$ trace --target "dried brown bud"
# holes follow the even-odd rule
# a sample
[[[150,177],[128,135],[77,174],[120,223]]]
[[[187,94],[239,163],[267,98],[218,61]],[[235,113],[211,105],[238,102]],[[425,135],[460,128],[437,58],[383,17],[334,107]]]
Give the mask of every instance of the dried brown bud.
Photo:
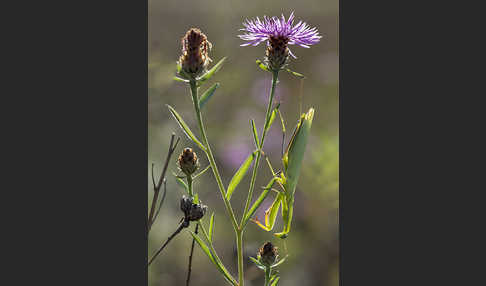
[[[289,41],[288,37],[281,37],[269,36],[269,43],[267,47],[266,54],[266,61],[269,68],[274,71],[278,71],[284,67],[288,62],[289,56],[288,41]]]
[[[259,250],[257,256],[258,260],[263,264],[266,266],[270,266],[276,262],[278,255],[277,247],[276,247],[270,242],[266,242]]]
[[[185,148],[181,154],[178,159],[178,163],[180,170],[188,176],[192,175],[198,168],[198,159],[196,153],[190,148]]]
[[[185,196],[183,196],[180,202],[180,207],[182,211],[183,211],[185,216],[188,216],[191,210],[193,203],[192,199]]]
[[[196,221],[200,219],[205,215],[207,208],[208,207],[202,204],[195,204],[193,203],[193,199],[185,196],[183,196],[180,202],[180,207],[183,212],[184,212],[185,221]]]
[[[208,65],[211,60],[208,55],[210,49],[212,45],[207,39],[206,35],[196,28],[191,28],[182,39],[182,54],[179,59],[179,63],[183,71],[187,74],[193,78],[195,78],[205,72]]]
[[[200,219],[205,215],[207,208],[208,207],[202,204],[193,204],[191,208],[191,210],[187,218],[190,221],[196,221]]]

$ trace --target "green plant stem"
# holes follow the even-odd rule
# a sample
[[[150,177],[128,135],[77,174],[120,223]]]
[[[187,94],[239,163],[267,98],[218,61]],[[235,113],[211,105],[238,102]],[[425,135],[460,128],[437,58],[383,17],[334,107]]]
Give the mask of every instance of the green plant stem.
[[[278,77],[278,72],[273,72],[272,83],[269,100],[265,117],[265,123],[262,132],[262,136],[259,145],[259,149],[262,150],[263,148],[265,138],[271,115],[271,110],[273,102],[275,92],[275,88],[277,83]],[[244,227],[244,220],[248,211],[250,205],[255,184],[259,163],[261,156],[261,152],[257,152],[257,156],[255,162],[254,168],[253,168],[251,181],[243,215],[242,220],[240,224],[240,228],[243,229]]]
[[[244,284],[244,278],[243,259],[243,230],[238,230],[236,236],[237,244],[237,248],[238,268],[238,274],[239,286],[243,286]]]
[[[227,211],[230,217],[235,233],[238,229],[238,225],[232,208],[230,202],[226,199],[225,190],[222,180],[217,167],[206,135],[205,128],[203,123],[200,109],[199,105],[198,94],[198,90],[196,82],[192,80],[190,83],[191,93],[197,119],[200,132],[202,137],[203,143],[206,149],[205,152],[207,156],[220,191],[222,197]]]
[[[192,189],[193,184],[192,175],[188,175],[187,178],[188,188],[189,196],[192,198],[194,196],[193,191],[193,187]]]
[[[270,267],[266,267],[265,270],[265,282],[264,286],[268,286],[270,285],[271,269]]]

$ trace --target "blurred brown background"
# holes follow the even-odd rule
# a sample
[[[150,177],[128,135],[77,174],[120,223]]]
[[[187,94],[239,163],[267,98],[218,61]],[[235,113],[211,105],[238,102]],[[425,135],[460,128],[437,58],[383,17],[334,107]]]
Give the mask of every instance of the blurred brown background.
[[[210,142],[226,186],[245,157],[254,149],[248,119],[254,119],[260,134],[271,83],[271,75],[260,70],[255,63],[255,59],[263,59],[265,44],[254,47],[239,47],[243,42],[237,36],[245,18],[268,16],[280,16],[283,12],[287,18],[291,11],[295,11],[296,21],[303,20],[311,26],[316,26],[323,36],[320,43],[308,49],[290,46],[297,59],[291,61],[289,68],[306,75],[303,85],[303,112],[313,106],[316,110],[311,135],[295,199],[294,217],[291,233],[284,243],[250,222],[245,232],[245,256],[255,256],[259,246],[268,239],[278,246],[282,257],[289,253],[289,259],[280,267],[281,279],[278,285],[322,285],[337,286],[339,268],[338,203],[339,197],[338,172],[339,118],[338,107],[338,0],[275,1],[225,1],[149,0],[149,107],[148,171],[155,162],[155,173],[159,175],[166,155],[171,132],[182,138],[168,170],[167,194],[163,208],[149,236],[149,256],[155,251],[176,228],[183,213],[179,209],[179,200],[184,193],[170,173],[177,172],[176,159],[183,147],[192,147],[199,156],[202,169],[208,165],[205,155],[186,138],[170,115],[165,104],[170,104],[178,111],[194,132],[198,134],[188,87],[182,83],[173,81],[177,60],[181,53],[180,39],[190,27],[199,27],[214,46],[210,54],[214,64],[224,56],[228,57],[222,69],[203,87],[202,92],[216,81],[222,84],[202,111]],[[213,176],[210,170],[195,182],[194,189],[209,208],[209,214],[204,220],[207,224],[211,213],[215,211],[215,248],[230,272],[237,278],[234,234]],[[185,285],[188,259],[192,239],[185,229],[170,244],[149,268],[149,285]],[[281,71],[275,99],[282,103],[281,107],[287,126],[286,144],[297,121],[299,110],[300,79]],[[228,285],[196,244],[191,285]],[[264,149],[270,157],[275,168],[280,170],[281,134],[280,123],[276,121],[269,132]],[[245,201],[251,175],[250,171],[232,196],[231,202],[239,220]],[[246,285],[263,285],[263,273],[247,260],[245,271]],[[253,199],[262,191],[258,188],[267,184],[272,176],[262,160]],[[270,202],[268,198],[258,212],[260,217]],[[280,231],[282,227],[280,213],[274,230]],[[152,198],[151,179],[149,175],[148,203]]]

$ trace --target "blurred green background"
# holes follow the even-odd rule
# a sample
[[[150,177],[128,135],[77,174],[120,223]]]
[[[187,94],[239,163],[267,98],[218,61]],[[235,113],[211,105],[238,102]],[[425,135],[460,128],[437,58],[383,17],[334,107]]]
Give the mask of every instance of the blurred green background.
[[[281,279],[278,285],[325,285],[338,286],[339,242],[338,202],[339,198],[338,171],[339,122],[338,103],[338,0],[275,1],[149,0],[149,42],[148,171],[155,163],[155,174],[160,175],[167,152],[171,132],[182,138],[169,166],[167,184],[168,190],[163,208],[149,235],[149,255],[156,251],[177,226],[183,214],[179,209],[179,201],[184,192],[176,183],[171,173],[177,171],[176,160],[183,147],[192,147],[199,156],[202,169],[209,164],[203,153],[186,138],[164,105],[169,104],[178,111],[194,132],[198,133],[188,86],[172,80],[181,51],[180,39],[190,27],[199,27],[214,46],[210,54],[214,64],[224,56],[228,57],[222,69],[203,87],[203,91],[215,82],[222,84],[202,111],[211,145],[225,185],[245,158],[254,148],[248,119],[254,119],[260,134],[271,84],[271,75],[257,68],[255,60],[264,58],[265,44],[254,47],[239,47],[243,42],[237,36],[245,18],[280,15],[284,13],[287,18],[291,11],[295,11],[296,21],[303,20],[311,26],[316,26],[323,37],[320,42],[309,49],[293,46],[289,46],[298,59],[291,61],[289,68],[306,75],[303,85],[303,112],[313,106],[316,110],[311,135],[295,199],[294,219],[289,237],[284,242],[250,222],[246,230],[244,247],[246,260],[245,275],[246,285],[263,285],[263,274],[246,257],[255,256],[259,246],[269,240],[278,246],[281,257],[288,253],[291,257],[280,267]],[[227,268],[237,278],[236,252],[234,234],[213,176],[210,170],[195,182],[194,188],[209,210],[203,222],[208,223],[211,212],[215,212],[215,247]],[[188,259],[192,238],[185,229],[170,244],[149,268],[149,285],[185,285]],[[301,80],[285,72],[281,72],[276,92],[276,100],[281,102],[281,110],[287,125],[286,146],[298,118]],[[228,285],[196,244],[190,285]],[[281,135],[280,123],[276,121],[269,132],[264,149],[276,169],[280,169]],[[244,205],[251,175],[249,172],[230,200],[239,220]],[[270,172],[262,160],[254,194],[254,200],[271,178]],[[260,219],[273,198],[268,198],[258,212]],[[151,203],[153,192],[149,173],[148,203]],[[280,213],[274,230],[280,231],[282,227]]]

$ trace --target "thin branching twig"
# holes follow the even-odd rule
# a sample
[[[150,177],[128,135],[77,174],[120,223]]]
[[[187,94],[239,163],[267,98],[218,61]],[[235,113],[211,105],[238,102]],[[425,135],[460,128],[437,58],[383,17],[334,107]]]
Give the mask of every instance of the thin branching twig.
[[[166,241],[157,252],[153,255],[151,259],[149,260],[148,265],[149,266],[162,251],[171,240],[183,229],[188,226],[188,222],[184,220],[184,221],[181,222],[175,232],[170,236],[168,238]]]
[[[186,283],[186,286],[189,286],[191,273],[192,269],[192,260],[194,248],[195,242],[195,238],[193,238],[192,243],[191,250],[189,258],[188,271]],[[199,224],[196,224],[195,233],[196,234],[198,234],[198,228]]]
[[[154,194],[150,211],[147,223],[148,228],[147,229],[147,233],[149,233],[155,219],[154,220],[155,209],[160,191],[161,186],[165,179],[165,175],[167,170],[170,159],[177,146],[179,142],[180,138],[178,138],[174,145],[174,142],[175,134],[172,134],[169,147],[168,154],[165,161],[164,167],[158,182],[156,185],[153,173],[153,164],[152,167],[152,179],[154,191]]]
[[[154,216],[153,221],[155,221],[156,220],[159,213],[164,202],[166,196],[167,190],[166,182],[167,182],[166,178],[164,178],[163,182],[164,186],[164,190],[161,201],[160,202],[158,209]]]

